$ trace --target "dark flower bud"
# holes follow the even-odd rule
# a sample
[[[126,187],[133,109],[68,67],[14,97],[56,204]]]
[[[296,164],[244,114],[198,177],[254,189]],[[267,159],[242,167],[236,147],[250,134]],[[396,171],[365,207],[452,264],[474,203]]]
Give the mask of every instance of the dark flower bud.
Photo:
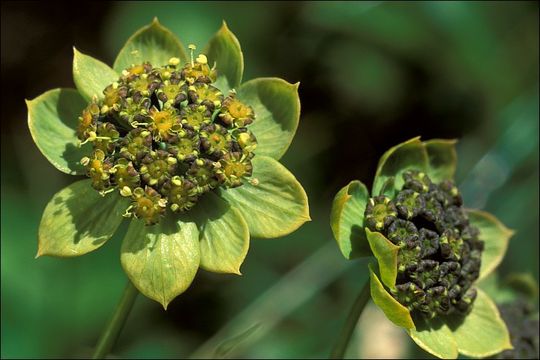
[[[166,149],[180,161],[190,162],[196,159],[200,153],[200,141],[198,135],[194,131],[186,130],[181,130],[175,135],[177,136],[170,137],[168,144],[166,145]]]
[[[150,99],[142,97],[138,99],[132,98],[128,98],[123,101],[122,106],[119,112],[119,116],[125,123],[130,125],[134,127],[145,124],[148,119],[148,113],[150,106]]]
[[[424,200],[419,193],[413,190],[403,190],[396,196],[396,207],[398,211],[401,216],[407,219],[411,219],[417,216],[420,212],[425,206]]]
[[[429,288],[433,286],[438,282],[439,278],[439,265],[437,261],[431,260],[421,260],[415,272],[409,276],[416,281],[414,282],[423,289]]]
[[[383,197],[371,199],[366,205],[365,218],[366,226],[375,231],[381,231],[389,240],[398,245],[396,289],[392,293],[395,298],[415,314],[430,318],[442,315],[448,315],[456,311],[466,312],[474,300],[475,292],[470,288],[478,278],[481,264],[481,256],[484,244],[479,238],[479,230],[469,223],[468,216],[462,207],[462,198],[452,181],[443,181],[439,184],[434,184],[424,172],[409,170],[403,173],[405,183],[393,200]],[[417,301],[407,292],[417,288],[424,294],[422,301]]]
[[[426,193],[420,195],[424,202],[424,206],[420,212],[423,217],[429,221],[435,223],[439,222],[443,214],[443,208],[439,202],[434,195],[430,193]]]
[[[182,212],[191,209],[195,204],[197,200],[198,196],[195,184],[184,178],[178,176],[174,176],[171,180],[168,181],[164,187],[168,196],[170,207],[173,212]]]
[[[94,148],[102,150],[104,153],[109,154],[114,152],[115,148],[115,143],[119,137],[119,133],[116,128],[112,123],[106,122],[108,123],[102,123],[97,126],[96,131],[96,139],[94,144]]]
[[[451,205],[458,206],[463,206],[463,201],[461,195],[458,189],[451,180],[443,180],[439,185],[440,192],[445,195],[444,200],[441,200],[441,203],[446,207]]]
[[[368,227],[373,231],[380,231],[389,226],[396,217],[397,215],[397,210],[395,206],[390,199],[384,196],[378,196],[373,198],[370,198],[366,206],[365,215],[365,221]]]
[[[152,141],[152,137],[150,131],[146,130],[142,128],[138,128],[131,130],[123,140],[122,145],[120,149],[120,155],[129,160],[134,161],[138,161],[142,159],[145,155],[151,151]]]
[[[447,289],[449,289],[457,283],[459,279],[460,274],[460,270],[461,266],[458,262],[447,261],[449,262],[444,262],[439,266],[440,272],[439,283]]]
[[[410,311],[412,311],[420,307],[424,303],[426,294],[419,286],[412,282],[396,285],[396,288],[393,292],[393,294],[401,304],[406,304]]]
[[[156,92],[158,99],[164,103],[174,106],[178,106],[179,104],[187,99],[187,86],[183,83],[175,83],[172,81],[166,80],[160,85]]]
[[[398,252],[397,262],[399,272],[410,271],[416,270],[420,257],[422,250],[418,242],[409,240],[404,243],[401,243]]]
[[[477,294],[477,290],[474,288],[469,288],[462,297],[458,300],[456,304],[456,308],[462,313],[467,313],[471,308],[472,303],[473,303],[476,298]]]
[[[211,123],[211,119],[212,113],[205,105],[190,104],[183,108],[181,112],[181,119],[182,125],[186,128],[197,131],[203,126]]]
[[[208,159],[203,159],[199,158],[193,162],[187,173],[187,179],[193,183],[194,183],[196,187],[199,194],[204,193],[218,186],[219,182],[217,178],[215,173],[216,163]]]
[[[395,244],[404,243],[410,241],[414,242],[418,240],[419,234],[417,229],[413,222],[405,220],[397,219],[388,227],[387,233],[387,238],[391,240]]]
[[[414,170],[408,170],[403,173],[403,178],[405,182],[403,189],[410,189],[416,192],[421,193],[427,193],[429,190],[432,183],[427,174],[423,172]]]
[[[151,186],[160,186],[175,173],[177,159],[164,150],[150,151],[142,160],[140,170],[141,176],[144,181]]]
[[[438,252],[439,248],[439,237],[437,233],[428,229],[422,228],[419,232],[419,243],[422,249],[421,255],[423,259],[432,256]]]
[[[461,252],[463,247],[463,240],[459,236],[456,230],[453,231],[449,229],[444,231],[440,238],[441,254],[443,258],[453,260],[460,260],[462,256]]]

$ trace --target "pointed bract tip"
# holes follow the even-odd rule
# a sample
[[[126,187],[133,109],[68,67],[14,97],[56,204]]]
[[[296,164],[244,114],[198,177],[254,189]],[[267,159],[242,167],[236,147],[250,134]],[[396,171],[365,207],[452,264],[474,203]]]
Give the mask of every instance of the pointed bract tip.
[[[157,16],[154,16],[153,20],[152,21],[152,25],[160,25],[160,23]]]
[[[225,20],[223,18],[221,28],[224,29],[228,29],[228,26]]]

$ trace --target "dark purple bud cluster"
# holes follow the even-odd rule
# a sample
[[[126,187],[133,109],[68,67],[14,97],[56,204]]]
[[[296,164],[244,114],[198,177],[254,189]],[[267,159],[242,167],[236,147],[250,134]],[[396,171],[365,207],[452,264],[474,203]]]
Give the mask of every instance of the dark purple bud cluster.
[[[404,185],[392,200],[384,195],[371,198],[368,202],[365,213],[365,224],[370,230],[380,232],[399,247],[398,256],[396,287],[392,292],[393,296],[413,313],[429,318],[456,312],[465,313],[469,311],[476,296],[476,291],[472,286],[479,274],[484,243],[479,238],[479,230],[470,224],[468,217],[462,206],[462,198],[456,186],[449,180],[436,184],[423,172],[410,170],[403,173]]]
[[[502,359],[539,359],[540,347],[538,331],[539,327],[538,312],[535,317],[534,305],[519,297],[515,300],[509,303],[498,305],[501,315],[508,328],[513,349],[504,351],[498,354],[495,358]]]
[[[158,223],[168,207],[172,212],[182,212],[191,209],[203,194],[219,187],[229,188],[241,186],[244,179],[251,176],[253,152],[257,144],[256,138],[247,127],[256,118],[252,107],[240,101],[233,90],[226,96],[214,84],[216,80],[216,70],[208,66],[206,57],[200,54],[195,61],[191,55],[191,62],[181,67],[179,58],[171,58],[168,64],[162,67],[154,67],[149,63],[135,65],[123,71],[119,79],[103,90],[103,100],[94,99],[83,111],[79,119],[77,134],[82,143],[90,142],[94,145],[92,155],[81,159],[94,188],[103,194],[116,190],[123,196],[130,198],[132,202],[125,215],[143,219],[147,225]]]

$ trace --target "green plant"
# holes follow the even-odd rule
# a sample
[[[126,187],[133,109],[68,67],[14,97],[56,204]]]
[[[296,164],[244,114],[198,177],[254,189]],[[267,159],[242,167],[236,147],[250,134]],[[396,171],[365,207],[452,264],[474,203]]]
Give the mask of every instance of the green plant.
[[[286,235],[310,220],[306,193],[294,176],[278,161],[290,145],[297,128],[300,112],[298,84],[290,84],[280,78],[259,78],[241,84],[244,64],[240,43],[224,23],[198,57],[194,58],[195,46],[190,45],[191,57],[187,56],[183,44],[155,19],[151,24],[137,31],[120,50],[112,68],[97,60],[74,49],[73,76],[77,89],[53,89],[27,102],[29,128],[37,147],[58,170],[71,175],[87,175],[90,179],[77,181],[55,194],[45,209],[40,225],[38,254],[65,257],[80,256],[101,247],[117,230],[123,219],[132,218],[121,247],[121,263],[130,280],[119,310],[123,315],[111,322],[111,333],[118,333],[118,326],[125,318],[136,294],[131,283],[144,295],[161,303],[165,309],[170,302],[189,287],[199,267],[212,272],[240,274],[240,267],[248,251],[250,236],[270,238]]]
[[[361,293],[351,312],[350,319],[332,356],[342,357],[355,324],[365,304],[371,297],[393,323],[405,329],[413,340],[423,349],[440,358],[456,358],[458,353],[476,357],[490,356],[512,347],[506,326],[500,316],[496,306],[486,294],[475,286],[476,282],[491,273],[501,261],[513,232],[488,213],[464,208],[460,193],[453,181],[456,165],[455,141],[435,139],[423,142],[418,138],[413,138],[388,150],[379,161],[370,197],[368,190],[360,181],[353,181],[338,192],[334,199],[331,216],[331,227],[342,254],[348,259],[365,256],[374,256],[378,262],[379,276],[370,268],[370,281]]]

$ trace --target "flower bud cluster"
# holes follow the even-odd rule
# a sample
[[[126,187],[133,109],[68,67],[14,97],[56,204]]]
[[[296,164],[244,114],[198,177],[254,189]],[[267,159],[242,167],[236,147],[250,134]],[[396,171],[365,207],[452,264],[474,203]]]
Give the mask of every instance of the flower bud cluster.
[[[508,328],[513,349],[507,350],[498,354],[493,358],[502,359],[538,359],[540,352],[540,344],[538,335],[539,323],[538,316],[534,314],[534,306],[523,298],[519,297],[515,300],[498,306],[501,315]]]
[[[403,173],[404,184],[402,189],[391,199],[383,195],[372,198],[368,201],[365,213],[365,224],[370,230],[381,232],[398,247],[398,272],[395,289],[391,294],[412,312],[430,318],[440,315],[447,315],[455,312],[462,313],[468,312],[476,296],[476,291],[472,286],[479,274],[484,243],[478,238],[479,230],[470,224],[468,217],[462,206],[462,199],[459,191],[452,181],[446,180],[438,184],[433,183],[426,173],[410,170]]]
[[[192,208],[203,194],[219,187],[229,188],[241,186],[244,178],[251,176],[253,152],[257,144],[256,138],[247,127],[256,118],[253,109],[239,100],[234,90],[225,95],[214,84],[217,75],[215,68],[210,68],[204,55],[193,58],[193,47],[189,46],[192,50],[191,61],[181,67],[179,58],[171,58],[166,66],[154,67],[149,63],[134,65],[123,71],[119,79],[105,88],[103,100],[94,99],[83,111],[79,119],[77,134],[82,143],[91,142],[93,146],[92,155],[80,159],[94,188],[102,194],[116,190],[123,196],[131,199],[131,205],[125,215],[143,219],[147,225],[158,223],[168,207],[172,212],[183,212]]]

